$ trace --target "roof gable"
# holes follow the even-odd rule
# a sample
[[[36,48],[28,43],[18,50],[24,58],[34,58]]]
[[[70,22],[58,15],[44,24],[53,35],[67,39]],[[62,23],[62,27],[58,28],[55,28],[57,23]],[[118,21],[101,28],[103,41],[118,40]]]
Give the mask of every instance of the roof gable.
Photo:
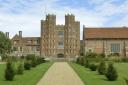
[[[18,34],[17,34],[11,39],[19,39],[20,38]]]

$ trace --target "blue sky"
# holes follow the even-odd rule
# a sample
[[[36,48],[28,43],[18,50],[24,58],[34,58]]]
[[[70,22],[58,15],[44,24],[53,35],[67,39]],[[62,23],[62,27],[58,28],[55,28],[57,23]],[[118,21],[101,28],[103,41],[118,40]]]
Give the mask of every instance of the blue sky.
[[[76,17],[76,21],[77,20],[81,22],[81,39],[82,37],[82,28],[84,24],[87,27],[101,27],[105,26],[110,27],[115,27],[120,26],[120,27],[124,26],[128,26],[128,0],[0,0],[0,31],[6,32],[6,31],[10,32],[11,37],[12,37],[20,30],[24,31],[23,32],[23,36],[40,36],[40,20],[45,18],[46,13],[52,13],[57,15],[57,24],[64,24],[64,15],[69,13],[69,14],[73,13]]]

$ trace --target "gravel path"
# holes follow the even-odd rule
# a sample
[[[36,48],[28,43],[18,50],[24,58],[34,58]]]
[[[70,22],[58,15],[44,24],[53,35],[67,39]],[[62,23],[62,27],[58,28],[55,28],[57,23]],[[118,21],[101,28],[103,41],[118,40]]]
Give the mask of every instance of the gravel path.
[[[0,62],[0,64],[6,64],[6,62]]]
[[[65,62],[57,62],[53,64],[48,70],[43,77],[38,83],[37,85],[85,85],[83,83],[73,69]]]

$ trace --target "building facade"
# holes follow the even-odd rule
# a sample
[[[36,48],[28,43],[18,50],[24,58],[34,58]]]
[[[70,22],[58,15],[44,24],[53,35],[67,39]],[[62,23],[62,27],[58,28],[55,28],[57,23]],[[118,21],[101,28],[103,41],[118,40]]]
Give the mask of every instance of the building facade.
[[[73,15],[65,15],[65,25],[56,25],[56,15],[47,15],[45,20],[41,20],[41,54],[42,56],[55,57],[74,57],[79,55],[80,47],[80,23],[79,21],[75,21],[75,16]]]
[[[12,47],[13,51],[12,55],[17,56],[21,56],[29,54],[34,54],[39,56],[40,54],[40,37],[23,37],[22,35],[22,31],[19,31],[19,34],[17,34],[13,37],[11,41],[12,41]]]
[[[44,57],[58,57],[71,58],[79,55],[80,47],[80,23],[79,21],[75,21],[75,16],[71,14],[72,15],[65,15],[65,25],[56,25],[56,15],[51,14],[53,15],[48,14],[47,16],[46,14],[46,18],[45,20],[41,20],[41,36],[39,37],[23,37],[22,35],[22,31],[19,31],[19,34],[17,34],[12,38],[13,52],[13,53],[11,54],[20,56],[22,55],[33,54],[40,55]],[[7,36],[9,35],[7,32]]]
[[[84,53],[87,53],[85,52],[91,51],[97,53],[104,53],[105,55],[109,55],[115,53],[119,54],[120,56],[124,57],[128,56],[128,28],[126,27],[115,27],[109,28],[111,27],[96,28],[90,27],[88,28],[84,27],[83,34],[83,39]]]

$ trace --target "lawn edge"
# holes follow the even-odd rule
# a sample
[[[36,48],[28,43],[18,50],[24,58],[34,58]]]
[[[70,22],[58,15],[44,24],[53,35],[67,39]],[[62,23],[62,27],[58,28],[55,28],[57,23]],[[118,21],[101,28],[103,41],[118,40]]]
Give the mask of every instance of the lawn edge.
[[[72,65],[73,63],[74,65],[74,62],[68,62],[69,66],[73,69],[80,79],[84,84],[85,85],[86,85],[86,81],[85,83],[84,81],[80,76],[78,72],[76,71]],[[75,63],[75,64],[76,64],[77,63]]]

